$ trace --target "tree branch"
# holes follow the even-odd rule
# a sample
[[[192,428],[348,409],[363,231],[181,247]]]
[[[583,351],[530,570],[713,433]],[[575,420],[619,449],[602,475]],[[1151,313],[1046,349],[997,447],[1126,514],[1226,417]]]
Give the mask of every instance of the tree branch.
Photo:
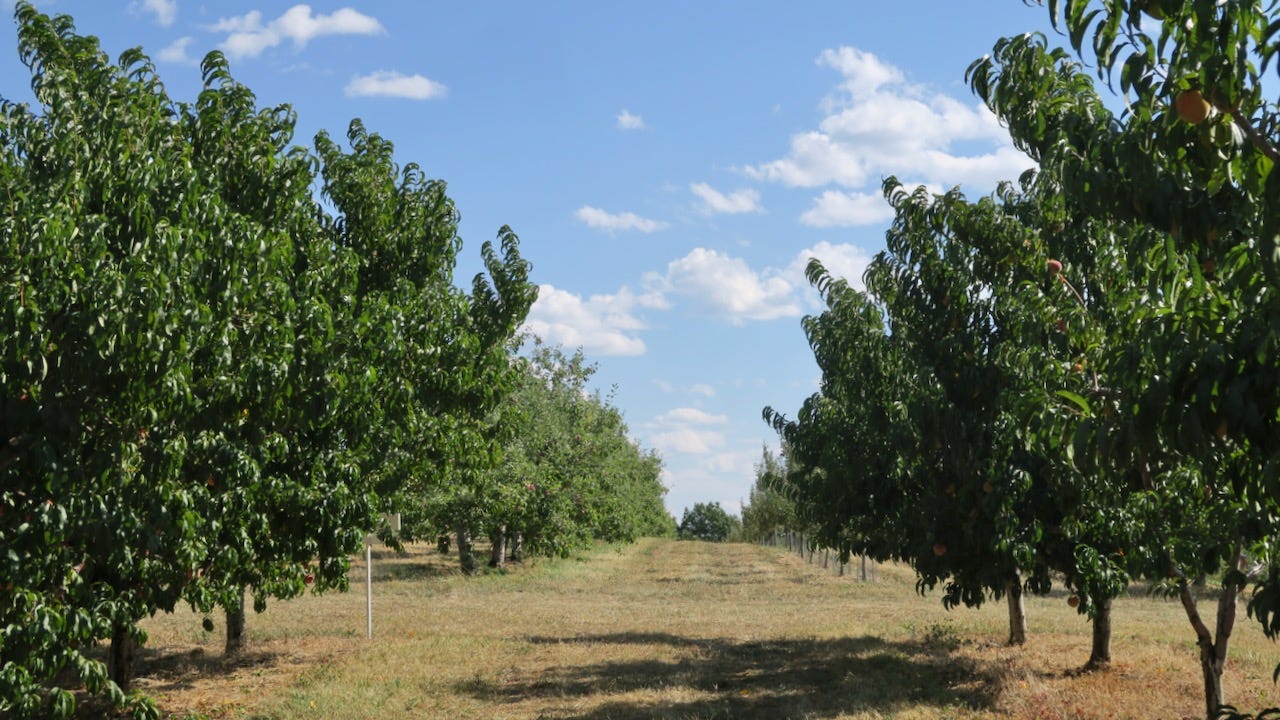
[[[1217,622],[1217,638],[1214,646],[1215,658],[1220,661],[1225,660],[1228,651],[1230,638],[1233,630],[1237,609],[1236,599],[1243,589],[1244,578],[1233,572],[1227,574],[1224,580],[1221,594],[1218,605]],[[1245,557],[1243,549],[1238,548],[1235,555],[1234,569],[1239,568]]]
[[[1180,579],[1180,598],[1189,620],[1198,638],[1198,645],[1204,648],[1212,648],[1214,644],[1212,635],[1199,614],[1194,596],[1192,595],[1190,585],[1184,577]]]
[[[1280,153],[1254,125],[1250,119],[1245,116],[1238,107],[1233,107],[1228,112],[1235,124],[1242,130],[1253,145],[1261,152],[1275,163],[1280,165]]]

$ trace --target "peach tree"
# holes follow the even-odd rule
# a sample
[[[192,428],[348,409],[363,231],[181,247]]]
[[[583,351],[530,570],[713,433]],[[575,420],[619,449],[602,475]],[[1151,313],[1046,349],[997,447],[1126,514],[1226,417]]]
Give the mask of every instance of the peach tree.
[[[1088,475],[1069,461],[1078,406],[1099,389],[1099,376],[1091,361],[1112,318],[1105,287],[1130,288],[1123,263],[1109,263],[1108,284],[1067,283],[1060,259],[1090,252],[1079,227],[1070,227],[1062,204],[1030,173],[1018,189],[1006,184],[997,196],[970,202],[957,191],[934,197],[923,189],[908,193],[891,180],[885,190],[897,213],[884,251],[869,267],[865,294],[811,266],[811,278],[827,301],[827,311],[804,322],[822,374],[821,391],[806,402],[795,422],[766,411],[782,434],[792,469],[787,482],[799,509],[818,521],[823,540],[837,547],[910,562],[917,570],[922,591],[944,583],[947,607],[1009,595],[1011,642],[1025,641],[1025,623],[1019,600],[1022,590],[1047,591],[1053,573],[1059,573],[1095,622],[1090,667],[1110,662],[1110,602],[1127,584],[1131,563],[1119,549],[1128,545],[1130,525],[1098,510],[1111,507],[1117,478],[1108,468],[1089,468]]]
[[[591,391],[588,384],[596,370],[579,349],[571,355],[535,339],[511,361],[517,371],[514,386],[495,410],[495,427],[501,450],[497,464],[483,474],[484,483],[473,488],[479,499],[468,522],[490,537],[492,552],[490,565],[501,566],[508,552],[523,556],[563,556],[594,541],[629,542],[642,535],[670,534],[671,519],[664,509],[660,458],[631,441],[621,414],[608,397]],[[456,510],[447,495],[422,517],[423,530],[439,532],[456,523]]]
[[[1086,73],[1061,50],[1032,35],[1001,41],[993,55],[970,68],[972,86],[1009,127],[1014,141],[1033,155],[1060,192],[1073,216],[1098,225],[1132,229],[1112,236],[1132,263],[1144,266],[1145,288],[1117,301],[1119,314],[1128,319],[1125,341],[1112,345],[1110,379],[1114,404],[1083,404],[1078,436],[1100,462],[1128,464],[1137,480],[1122,504],[1140,510],[1145,522],[1133,548],[1146,559],[1144,572],[1162,578],[1165,588],[1182,599],[1199,645],[1207,716],[1214,717],[1223,706],[1221,678],[1234,621],[1236,597],[1253,585],[1249,611],[1273,637],[1279,629],[1280,590],[1274,552],[1278,514],[1276,449],[1279,401],[1275,347],[1277,307],[1277,195],[1274,103],[1265,97],[1261,76],[1276,57],[1274,3],[1156,2],[1049,2],[1051,16],[1078,55],[1096,63],[1098,79],[1118,84],[1125,110],[1117,116],[1107,110]],[[1188,586],[1198,573],[1224,572],[1216,623],[1203,620]],[[1098,420],[1100,410],[1120,414],[1133,432],[1103,432],[1112,423]]]
[[[398,492],[448,482],[447,467],[492,462],[482,420],[510,384],[506,347],[535,297],[513,233],[482,250],[488,276],[477,277],[469,294],[453,285],[457,215],[441,184],[391,162],[391,145],[353,122],[350,153],[320,135],[316,152],[290,146],[294,119],[288,106],[260,110],[217,53],[204,60],[205,88],[191,105],[170,100],[145,55],[131,49],[115,65],[63,15],[52,19],[19,2],[19,48],[32,73],[38,111],[9,101],[0,106],[0,180],[5,200],[0,347],[0,432],[0,532],[6,549],[0,568],[0,711],[20,717],[68,716],[75,706],[66,679],[146,715],[155,712],[143,698],[127,695],[138,620],[186,601],[207,612],[219,604],[238,614],[247,588],[260,608],[268,598],[345,585],[348,560]],[[109,638],[108,662],[97,661],[89,648]],[[318,177],[328,204],[313,194]]]

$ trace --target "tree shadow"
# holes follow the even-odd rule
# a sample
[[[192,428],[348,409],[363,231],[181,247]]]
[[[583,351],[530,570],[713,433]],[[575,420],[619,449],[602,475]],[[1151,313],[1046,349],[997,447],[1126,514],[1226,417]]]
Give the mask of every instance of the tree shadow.
[[[660,633],[616,633],[572,638],[530,637],[537,644],[571,643],[665,645],[681,649],[680,659],[610,661],[549,669],[537,675],[497,683],[475,679],[458,685],[457,691],[488,701],[511,704],[534,700],[567,702],[545,716],[583,720],[628,720],[644,718],[821,718],[861,712],[888,713],[908,707],[991,709],[999,690],[1000,674],[954,653],[955,647],[928,642],[888,642],[876,637],[776,640],[735,642],[722,639],[698,639]],[[598,695],[602,702],[584,713],[582,700]],[[611,699],[634,691],[647,693],[640,699]]]
[[[256,668],[266,671],[277,665],[281,656],[280,652],[247,649],[236,655],[228,657],[221,652],[206,652],[203,647],[180,652],[164,649],[150,649],[145,646],[137,650],[135,664],[136,674],[141,684],[145,684],[148,693],[167,693],[194,687],[196,681],[211,677],[230,675],[243,669]]]
[[[377,548],[372,551],[372,582],[415,582],[453,576],[460,574],[456,554],[443,555],[434,551],[401,553],[389,548]],[[351,570],[350,579],[353,584],[364,584],[366,571],[364,567],[363,557],[359,557]]]
[[[232,675],[240,671],[252,668],[265,673],[274,672],[284,654],[276,651],[246,650],[236,656],[228,657],[221,652],[209,652],[199,647],[177,653],[169,648],[151,648],[143,645],[135,650],[135,687],[152,696],[193,689],[201,680]],[[104,718],[125,718],[129,714],[113,707],[108,698],[100,694],[90,694],[68,669],[56,684],[63,687],[75,687],[76,709],[72,717],[78,720],[100,720]],[[106,662],[106,646],[97,646],[85,654],[92,659]]]

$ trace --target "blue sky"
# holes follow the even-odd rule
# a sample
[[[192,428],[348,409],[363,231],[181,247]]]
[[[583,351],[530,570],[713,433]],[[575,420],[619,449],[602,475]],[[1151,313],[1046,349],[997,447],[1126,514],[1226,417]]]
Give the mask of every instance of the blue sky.
[[[320,128],[341,139],[352,117],[394,142],[400,163],[417,162],[429,176],[444,179],[461,212],[464,253],[457,276],[464,284],[479,269],[478,246],[506,223],[516,231],[542,291],[528,326],[549,342],[579,347],[599,365],[598,384],[623,411],[635,439],[664,456],[669,509],[677,516],[696,501],[718,501],[734,512],[747,495],[764,443],[777,447],[776,437],[760,418],[765,404],[790,414],[817,388],[818,374],[799,321],[820,308],[802,273],[811,256],[854,281],[880,247],[891,215],[878,192],[884,175],[982,196],[1031,165],[963,84],[963,69],[1004,36],[1047,28],[1047,10],[1014,0],[950,0],[763,2],[718,0],[625,2],[434,2],[317,0],[308,5],[260,0],[48,0],[37,5],[46,12],[72,14],[80,33],[97,35],[110,56],[137,45],[153,58],[172,97],[191,100],[199,89],[199,58],[217,48],[228,55],[233,75],[255,92],[262,106],[290,103],[298,113],[297,143],[306,145]],[[14,33],[0,33],[0,96],[29,100],[29,75],[17,58]]]

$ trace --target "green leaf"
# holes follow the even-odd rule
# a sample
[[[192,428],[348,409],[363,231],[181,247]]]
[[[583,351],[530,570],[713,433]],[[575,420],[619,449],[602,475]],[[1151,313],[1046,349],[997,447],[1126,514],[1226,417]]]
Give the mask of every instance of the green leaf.
[[[1079,410],[1081,414],[1086,416],[1091,414],[1091,408],[1089,403],[1086,398],[1076,393],[1066,390],[1056,390],[1055,394],[1069,401],[1073,406]]]

